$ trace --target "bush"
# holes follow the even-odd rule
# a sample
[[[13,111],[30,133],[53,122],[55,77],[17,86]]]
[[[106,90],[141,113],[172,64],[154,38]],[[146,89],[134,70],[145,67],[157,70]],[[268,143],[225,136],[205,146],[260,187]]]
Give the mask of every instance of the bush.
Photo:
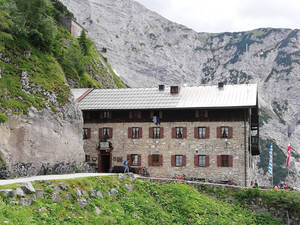
[[[0,114],[0,123],[4,123],[8,121],[8,118],[5,114],[1,113]]]

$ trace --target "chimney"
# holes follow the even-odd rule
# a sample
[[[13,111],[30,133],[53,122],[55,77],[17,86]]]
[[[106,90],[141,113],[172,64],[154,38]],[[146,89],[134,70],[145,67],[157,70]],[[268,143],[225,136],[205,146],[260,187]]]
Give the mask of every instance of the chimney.
[[[173,94],[178,94],[179,92],[179,87],[177,86],[171,86],[170,89],[170,93]]]
[[[164,85],[159,85],[159,91],[164,91],[165,87]]]
[[[218,88],[221,89],[224,87],[224,83],[223,82],[219,82],[218,84]]]

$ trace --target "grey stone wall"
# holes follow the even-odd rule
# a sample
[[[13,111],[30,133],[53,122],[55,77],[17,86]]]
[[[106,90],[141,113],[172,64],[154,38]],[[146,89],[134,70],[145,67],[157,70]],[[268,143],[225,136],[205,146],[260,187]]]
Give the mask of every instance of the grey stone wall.
[[[146,167],[151,176],[160,177],[173,177],[175,174],[180,175],[184,174],[189,177],[195,177],[213,181],[226,181],[230,180],[239,185],[245,185],[245,165],[247,172],[246,185],[250,185],[250,181],[252,178],[252,172],[251,157],[248,152],[247,142],[246,145],[246,156],[245,158],[244,127],[244,122],[172,122],[168,123],[161,123],[160,127],[164,127],[164,138],[160,139],[153,139],[149,138],[149,127],[155,127],[154,123],[130,123],[92,124],[90,123],[84,124],[84,127],[91,128],[91,138],[84,141],[84,149],[86,153],[92,157],[98,157],[98,152],[97,148],[99,141],[98,129],[102,127],[109,127],[113,128],[113,136],[110,140],[113,146],[112,157],[122,157],[123,161],[127,158],[127,154],[141,154],[141,167]],[[233,127],[233,138],[229,139],[221,139],[216,137],[216,128],[220,126],[228,126]],[[205,126],[210,128],[210,135],[209,139],[198,139],[194,138],[194,127]],[[233,155],[233,167],[217,167],[217,155]],[[210,163],[209,167],[194,167],[194,155],[209,155],[210,159]],[[172,127],[187,127],[187,139],[174,139],[171,137]],[[156,166],[148,166],[148,154],[163,154],[163,165],[158,167]],[[182,155],[186,155],[186,166],[182,167],[171,167],[171,155]],[[141,139],[132,139],[128,138],[128,127],[142,127],[143,135]],[[123,162],[119,162],[112,160],[112,166],[121,166]],[[246,128],[246,142],[248,139],[248,125]]]

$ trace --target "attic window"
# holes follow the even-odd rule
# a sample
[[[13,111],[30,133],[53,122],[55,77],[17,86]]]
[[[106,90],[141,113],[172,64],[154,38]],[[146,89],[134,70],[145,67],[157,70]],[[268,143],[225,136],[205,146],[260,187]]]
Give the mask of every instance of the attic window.
[[[179,90],[178,86],[171,86],[170,91],[171,94],[175,94],[179,92]]]

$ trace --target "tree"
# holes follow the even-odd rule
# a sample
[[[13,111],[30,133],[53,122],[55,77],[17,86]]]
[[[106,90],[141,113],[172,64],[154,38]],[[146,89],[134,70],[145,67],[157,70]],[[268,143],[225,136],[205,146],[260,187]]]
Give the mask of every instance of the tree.
[[[87,37],[86,38],[86,34],[84,30],[83,29],[79,38],[79,44],[80,44],[83,55],[86,56],[89,54],[89,46],[90,48]]]
[[[7,2],[4,0],[0,0],[0,40],[3,41],[8,40],[12,40],[13,38],[11,34],[10,33],[10,27],[13,23],[10,17],[9,12],[7,8]]]

